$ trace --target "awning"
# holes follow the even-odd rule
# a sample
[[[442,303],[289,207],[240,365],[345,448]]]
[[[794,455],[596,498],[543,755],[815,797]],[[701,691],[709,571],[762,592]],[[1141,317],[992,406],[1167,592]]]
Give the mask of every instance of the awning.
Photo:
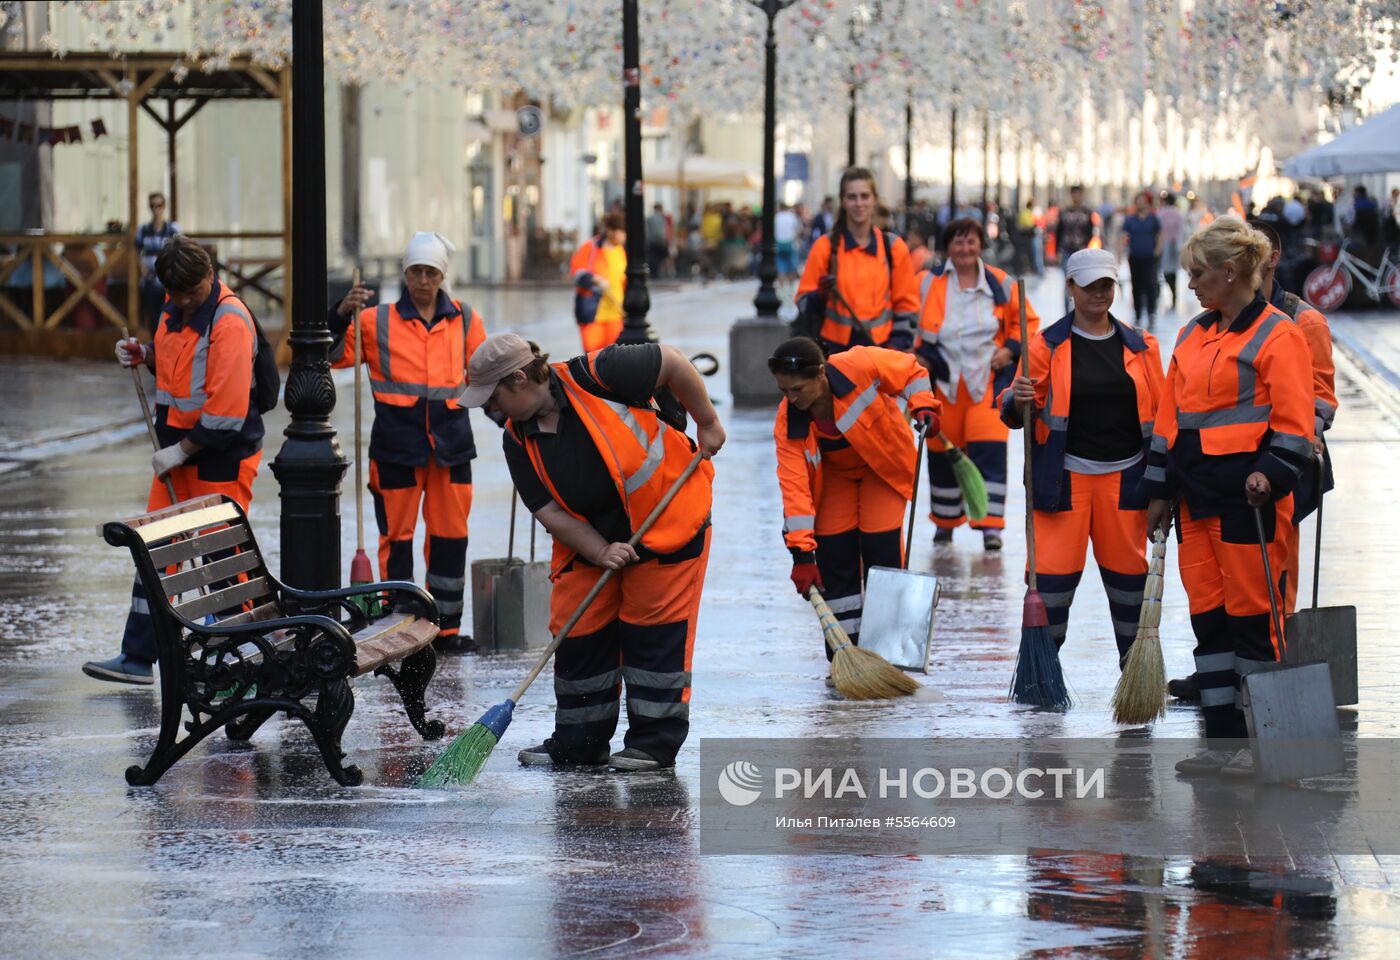
[[[652,186],[684,187],[688,189],[729,188],[760,190],[763,184],[760,168],[733,161],[729,161],[703,156],[687,156],[682,165],[676,157],[645,164],[643,169],[645,185]]]
[[[1321,178],[1368,174],[1400,172],[1400,105],[1395,105],[1326,143],[1293,157],[1284,164],[1284,174],[1291,178]]]

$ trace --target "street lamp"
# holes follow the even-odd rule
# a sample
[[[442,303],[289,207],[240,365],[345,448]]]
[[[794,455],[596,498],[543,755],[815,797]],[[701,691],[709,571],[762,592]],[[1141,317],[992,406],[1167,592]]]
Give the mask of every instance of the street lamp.
[[[796,0],[749,0],[766,15],[767,23],[765,49],[765,112],[763,158],[762,240],[759,289],[754,302],[757,317],[739,319],[731,329],[729,366],[732,398],[736,406],[767,406],[777,401],[778,392],[767,369],[766,361],[773,349],[787,337],[789,331],[779,318],[780,301],[775,288],[776,273],[774,228],[776,197],[775,151],[776,129],[776,50],[775,19],[778,13],[793,4]]]
[[[649,268],[647,263],[642,163],[640,65],[637,0],[623,0],[624,164],[627,251],[626,286],[623,299],[624,324],[618,339],[618,343],[633,344],[653,342],[657,339],[647,320],[650,304],[648,289]]]
[[[283,398],[292,420],[284,432],[286,440],[270,466],[281,488],[282,578],[292,586],[307,589],[327,589],[341,585],[339,494],[347,464],[329,417],[337,399],[328,364],[332,339],[327,326],[324,89],[322,4],[294,3],[292,30],[292,104],[296,121],[292,126],[292,237],[293,269],[287,288],[295,294],[288,316],[292,361]]]

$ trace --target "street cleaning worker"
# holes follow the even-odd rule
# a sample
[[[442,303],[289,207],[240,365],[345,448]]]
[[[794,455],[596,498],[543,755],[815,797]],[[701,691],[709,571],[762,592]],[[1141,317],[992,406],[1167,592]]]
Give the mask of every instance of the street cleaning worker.
[[[1281,658],[1285,638],[1278,635],[1270,613],[1270,592],[1282,606],[1288,572],[1285,530],[1292,520],[1294,486],[1312,463],[1314,435],[1313,377],[1308,342],[1296,324],[1256,293],[1271,249],[1266,237],[1229,215],[1192,236],[1183,247],[1182,264],[1189,273],[1189,286],[1205,310],[1182,329],[1169,367],[1144,476],[1144,491],[1149,497],[1148,530],[1171,527],[1173,510],[1179,511],[1179,567],[1197,640],[1195,659],[1209,749],[1176,765],[1185,774],[1252,773],[1252,755],[1247,749],[1231,754],[1222,740],[1247,737],[1246,722],[1237,698],[1240,677]],[[1267,582],[1254,508],[1262,510],[1265,544],[1276,581]]]
[[[1001,550],[1007,487],[1007,430],[996,405],[996,397],[1011,384],[1021,352],[1017,290],[1005,273],[981,260],[985,239],[982,225],[969,217],[951,221],[944,230],[942,244],[949,260],[938,271],[926,271],[918,277],[920,303],[916,355],[932,376],[942,408],[943,435],[954,445],[965,450],[986,481],[988,513],[984,519],[969,524],[982,531],[984,550]],[[950,543],[955,528],[968,521],[946,447],[937,437],[928,438],[931,517],[937,528],[934,543]],[[1038,315],[1027,301],[1028,334],[1035,335],[1039,324]]]
[[[154,273],[166,292],[160,320],[150,345],[131,337],[117,342],[116,357],[125,368],[144,364],[156,374],[155,429],[161,447],[152,458],[153,477],[147,501],[147,512],[172,504],[164,479],[168,476],[180,501],[206,494],[225,494],[248,510],[260,458],[265,426],[253,397],[258,339],[252,311],[216,277],[208,254],[194,239],[178,234],[168,239],[155,258]],[[152,665],[159,656],[145,589],[136,578],[120,655],[105,661],[84,663],[82,672],[97,679],[138,684],[153,684]]]
[[[584,242],[575,252],[570,262],[570,273],[575,285],[575,316],[585,352],[591,352],[616,342],[622,329],[624,316],[622,306],[625,289],[627,263],[625,215],[617,210],[605,215],[600,233]]]
[[[1330,329],[1327,319],[1322,313],[1295,294],[1286,292],[1275,277],[1282,247],[1277,230],[1265,221],[1253,220],[1249,224],[1269,240],[1272,249],[1262,271],[1260,293],[1297,324],[1308,343],[1312,365],[1314,420],[1314,463],[1303,471],[1294,489],[1294,508],[1292,522],[1284,531],[1288,562],[1284,606],[1285,615],[1291,614],[1295,608],[1299,577],[1301,570],[1299,524],[1318,506],[1320,472],[1322,485],[1321,492],[1330,491],[1334,486],[1331,462],[1323,437],[1332,424],[1338,406]],[[1170,680],[1168,690],[1175,698],[1198,702],[1200,695],[1197,676],[1193,673],[1190,677]]]
[[[798,328],[813,335],[829,355],[860,345],[873,345],[908,351],[912,346],[917,297],[914,271],[906,242],[874,225],[879,204],[872,172],[863,167],[851,167],[842,174],[839,188],[841,207],[831,232],[818,237],[811,245],[796,295],[799,312]]]
[[[1069,294],[1074,305],[1069,314],[1030,338],[1029,376],[1018,376],[1000,400],[1001,417],[1011,428],[1022,428],[1023,403],[1033,404],[1035,433],[1032,460],[1038,585],[1047,607],[1050,631],[1059,647],[1064,643],[1070,606],[1082,575],[1086,549],[1091,540],[1108,602],[1121,665],[1135,639],[1147,570],[1147,501],[1140,488],[1157,405],[1164,387],[1158,343],[1152,335],[1120,322],[1110,314],[1117,287],[1117,260],[1111,252],[1085,248],[1070,255],[1064,266]]]
[[[692,659],[697,617],[709,552],[712,464],[701,464],[634,549],[627,541],[688,466],[698,448],[708,459],[722,448],[726,436],[699,374],[684,356],[672,347],[657,345],[611,346],[563,363],[553,363],[534,346],[513,333],[487,339],[473,358],[464,402],[508,419],[503,442],[507,465],[521,499],[554,538],[549,629],[558,631],[607,568],[617,571],[555,654],[556,721],[553,736],[519,753],[518,760],[526,766],[609,765],[613,770],[640,771],[672,766],[688,734]],[[684,433],[681,418],[669,423],[652,402],[655,392],[668,387],[697,425],[695,441]],[[626,683],[628,724],[623,749],[610,755],[622,683]]]
[[[774,429],[778,476],[783,502],[783,537],[793,559],[791,579],[803,598],[814,584],[821,591],[836,618],[853,642],[858,642],[863,609],[862,593],[865,576],[872,566],[903,567],[903,525],[906,508],[912,498],[917,453],[904,411],[931,433],[939,431],[940,407],[926,373],[911,354],[883,348],[855,347],[824,359],[818,343],[800,336],[781,343],[767,363],[784,398],[779,405]]]
[[[474,641],[461,633],[472,488],[471,462],[477,455],[468,411],[459,401],[469,360],[485,336],[483,321],[476,311],[451,297],[447,276],[452,245],[438,233],[416,232],[403,255],[404,290],[396,303],[365,307],[371,291],[357,286],[330,311],[329,327],[336,340],[330,349],[334,368],[354,366],[354,337],[359,336],[362,362],[367,364],[375,412],[369,447],[369,481],[379,533],[378,566],[384,580],[414,580],[413,540],[421,506],[426,532],[424,551],[427,589],[436,599],[442,619],[436,646],[441,651],[476,650]]]

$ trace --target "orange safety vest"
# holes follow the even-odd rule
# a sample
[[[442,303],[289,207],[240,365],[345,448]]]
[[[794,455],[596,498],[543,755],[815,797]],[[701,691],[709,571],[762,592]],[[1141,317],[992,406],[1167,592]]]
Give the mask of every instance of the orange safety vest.
[[[257,348],[257,335],[249,308],[226,286],[216,279],[214,286],[215,307],[211,321],[204,328],[186,321],[173,330],[167,318],[161,321],[155,335],[156,404],[165,425],[176,430],[189,430],[199,425],[211,430],[240,430],[249,416],[254,360]]]
[[[836,288],[827,295],[820,335],[823,340],[843,347],[862,343],[883,345],[893,340],[896,347],[903,348],[911,344],[913,325],[918,308],[914,274],[908,248],[904,240],[873,227],[868,247],[857,249],[848,248],[842,239],[835,258]],[[818,290],[820,277],[827,273],[831,260],[832,234],[824,234],[815,241],[810,249],[796,296],[797,301]]]
[[[915,468],[913,433],[904,415],[904,408],[941,410],[926,372],[911,354],[879,347],[855,347],[827,358],[825,370],[833,394],[833,418],[839,431],[870,469],[906,499],[912,499]],[[785,398],[778,408],[774,431],[777,454],[777,471],[783,502],[783,533],[787,547],[802,551],[815,551],[815,507],[821,492],[821,456],[816,428],[809,413],[790,408]]]
[[[598,396],[583,387],[572,375],[567,362],[550,364],[571,406],[575,409],[607,466],[633,530],[645,520],[687,467],[698,447],[687,435],[661,421],[655,408],[636,407]],[[640,544],[656,555],[667,555],[690,543],[709,519],[712,501],[713,464],[707,459],[690,477],[655,523],[640,539]],[[557,503],[578,520],[589,523],[589,518],[571,510],[563,500],[545,468],[536,437],[524,437],[512,422],[508,427],[527,452],[535,472]],[[557,576],[574,559],[575,551],[555,538],[551,576]],[[583,358],[598,383],[595,363],[599,350]]]
[[[940,347],[941,332],[946,316],[948,285],[957,273],[946,263],[938,269],[923,272],[918,276],[919,296],[919,316],[916,337],[916,352],[929,362],[939,381],[949,384],[945,392],[951,397],[956,396],[957,386]],[[1010,348],[1015,361],[1019,360],[1021,349],[1019,321],[1019,300],[1016,287],[1004,271],[984,263],[983,268],[993,296],[993,312],[998,321],[998,328],[993,338],[997,346]],[[1039,316],[1027,298],[1026,309],[1028,335],[1034,339],[1039,327]],[[1015,373],[1015,362],[1003,370],[1002,379],[1007,382],[997,384],[997,389],[1004,388]]]

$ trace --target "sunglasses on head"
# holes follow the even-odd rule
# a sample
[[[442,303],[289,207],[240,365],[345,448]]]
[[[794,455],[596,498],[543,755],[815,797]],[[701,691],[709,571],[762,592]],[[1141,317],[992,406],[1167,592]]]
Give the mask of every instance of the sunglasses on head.
[[[768,357],[768,366],[771,373],[815,373],[820,367],[820,363],[813,363],[809,358],[790,356]]]

